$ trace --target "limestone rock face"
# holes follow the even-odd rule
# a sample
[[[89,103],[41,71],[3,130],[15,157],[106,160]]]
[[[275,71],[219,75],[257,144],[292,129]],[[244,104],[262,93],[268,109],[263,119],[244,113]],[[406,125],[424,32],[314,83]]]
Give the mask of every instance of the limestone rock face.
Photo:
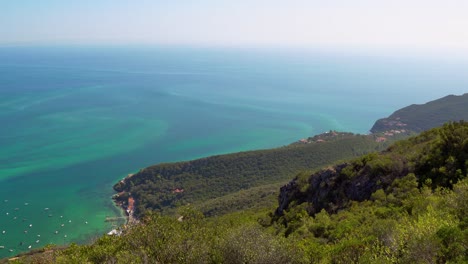
[[[351,177],[342,171],[352,164],[344,163],[318,172],[311,175],[308,180],[306,189],[298,183],[297,177],[287,184],[281,187],[278,199],[278,207],[276,210],[276,215],[281,216],[293,201],[296,205],[308,202],[308,214],[313,215],[324,209],[330,213],[334,213],[348,206],[351,201],[363,201],[371,198],[372,193],[380,189],[387,189],[395,179],[403,177],[409,173],[407,166],[402,166],[389,173],[385,173],[381,174],[373,172],[370,167],[365,165],[360,168],[353,168],[357,173]]]

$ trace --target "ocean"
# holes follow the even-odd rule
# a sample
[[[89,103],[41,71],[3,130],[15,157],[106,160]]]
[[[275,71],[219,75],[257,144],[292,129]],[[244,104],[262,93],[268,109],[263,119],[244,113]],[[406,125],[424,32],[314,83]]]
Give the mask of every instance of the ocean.
[[[451,94],[462,94],[468,91],[467,61],[440,57],[416,57],[307,51],[149,47],[4,47],[0,50],[0,258],[52,244],[86,243],[123,223],[122,212],[112,204],[113,184],[130,173],[156,163],[186,160],[217,154],[283,146],[305,137],[331,130],[367,133],[378,118],[387,116],[399,108],[415,103],[423,103]],[[110,217],[117,221],[105,221]]]

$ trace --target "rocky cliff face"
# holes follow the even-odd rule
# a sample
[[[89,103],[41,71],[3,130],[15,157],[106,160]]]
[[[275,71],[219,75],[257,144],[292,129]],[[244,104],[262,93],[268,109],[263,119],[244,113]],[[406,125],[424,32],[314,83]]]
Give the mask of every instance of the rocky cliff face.
[[[276,211],[276,215],[281,216],[293,201],[296,204],[308,203],[308,214],[313,215],[324,209],[330,213],[334,213],[348,206],[351,201],[363,201],[371,198],[371,196],[376,190],[381,189],[386,190],[396,178],[400,178],[406,176],[409,172],[408,168],[404,166],[404,162],[400,160],[391,165],[394,170],[385,170],[379,171],[374,168],[372,164],[368,164],[346,163],[322,170],[311,175],[306,182],[296,178],[281,188],[278,200],[279,205]],[[349,172],[354,172],[352,176]]]

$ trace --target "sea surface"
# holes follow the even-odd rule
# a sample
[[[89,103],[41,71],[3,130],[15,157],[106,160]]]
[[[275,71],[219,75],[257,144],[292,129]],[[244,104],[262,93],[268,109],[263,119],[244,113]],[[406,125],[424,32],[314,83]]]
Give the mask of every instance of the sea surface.
[[[376,119],[387,116],[399,108],[415,103],[423,103],[450,94],[462,94],[468,91],[467,61],[441,57],[421,57],[383,56],[326,52],[274,50],[222,49],[151,47],[6,47],[0,48],[0,258],[50,244],[84,243],[106,233],[123,222],[122,217],[114,222],[105,219],[119,217],[123,214],[111,201],[113,184],[128,174],[155,163],[185,160],[216,154],[282,146],[305,137],[331,130],[367,133]]]

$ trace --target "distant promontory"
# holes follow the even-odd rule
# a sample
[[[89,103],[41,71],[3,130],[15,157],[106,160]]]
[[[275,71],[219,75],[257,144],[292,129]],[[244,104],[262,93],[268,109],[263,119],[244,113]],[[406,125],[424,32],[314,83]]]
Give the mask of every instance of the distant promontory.
[[[419,133],[432,128],[440,126],[447,122],[452,121],[468,120],[468,92],[460,96],[451,95],[420,105],[414,104],[398,110],[388,117],[380,119],[375,123],[371,130],[372,133],[379,133],[394,130],[399,130],[403,129]]]

